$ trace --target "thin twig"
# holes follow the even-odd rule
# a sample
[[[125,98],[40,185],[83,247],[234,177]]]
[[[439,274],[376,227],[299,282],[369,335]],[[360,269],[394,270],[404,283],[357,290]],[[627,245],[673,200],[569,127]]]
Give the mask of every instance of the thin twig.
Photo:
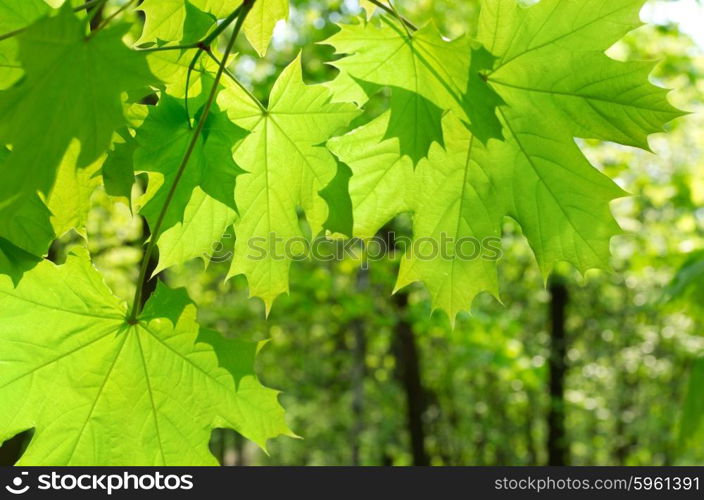
[[[136,324],[138,317],[142,310],[142,301],[143,287],[146,280],[150,260],[155,250],[166,215],[188,163],[200,138],[208,116],[217,96],[219,83],[225,71],[225,63],[228,59],[234,47],[235,42],[241,30],[246,17],[257,0],[244,0],[233,32],[228,43],[223,60],[217,71],[209,96],[197,125],[192,133],[192,137],[185,154],[180,164],[173,182],[153,230],[152,235],[144,255],[133,303],[127,320],[128,324]]]
[[[109,16],[103,20],[94,32],[98,31],[102,29],[108,25],[110,21],[111,21],[128,8],[133,4],[135,0],[128,0],[125,4]]]
[[[401,22],[406,27],[413,31],[417,31],[418,27],[409,20],[403,16],[398,13],[395,8],[386,5],[382,3],[378,0],[368,0],[373,4],[390,14]]]
[[[192,128],[190,112],[189,105],[189,93],[191,76],[194,69],[201,56],[204,51],[203,47],[199,47],[195,54],[188,67],[186,76],[185,89],[185,93],[184,97],[185,101],[185,109],[186,117],[189,128]],[[208,47],[208,52],[210,50]]]
[[[134,49],[140,52],[155,52],[175,50],[185,50],[198,48],[198,43],[192,43],[194,44],[178,45],[169,45],[156,47],[152,47],[140,49]]]
[[[225,74],[246,93],[251,100],[256,104],[262,113],[266,113],[267,109],[262,103],[233,73],[226,68],[225,70]],[[215,62],[219,64],[224,64],[210,51],[206,51],[209,57],[211,57]]]
[[[412,38],[412,33],[410,29],[407,25],[403,20],[403,18],[397,10],[391,0],[387,0],[387,3],[393,14],[393,16],[402,21],[401,24],[406,34],[409,39]]]
[[[201,41],[195,44],[198,50],[188,67],[186,78],[185,95],[185,106],[187,121],[190,128],[191,126],[191,120],[189,106],[189,91],[191,75],[198,61],[204,52],[210,52],[210,46],[215,39],[237,18],[239,21],[240,10],[244,6],[241,5],[219,24],[213,32]]]
[[[0,35],[0,41],[2,41],[11,38],[20,34],[29,28],[32,24],[20,28]],[[106,0],[92,0],[88,2],[79,6],[72,8],[73,12],[80,12],[78,11],[89,9],[98,4]]]
[[[91,26],[93,22],[100,13],[104,6],[107,2],[107,0],[99,0],[95,5],[87,9],[86,11],[88,14],[89,19],[88,21]],[[99,27],[95,30],[92,32],[98,31]]]

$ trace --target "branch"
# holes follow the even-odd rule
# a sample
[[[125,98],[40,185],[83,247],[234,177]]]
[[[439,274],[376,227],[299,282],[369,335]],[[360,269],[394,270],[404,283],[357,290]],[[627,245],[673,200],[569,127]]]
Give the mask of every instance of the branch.
[[[128,1],[113,13],[103,20],[98,26],[91,34],[89,37],[93,37],[93,34],[106,27],[109,23],[113,19],[123,12],[133,4],[135,0],[126,0]]]
[[[178,186],[201,135],[208,116],[217,96],[219,83],[225,71],[225,63],[229,58],[247,15],[257,0],[244,0],[233,32],[228,43],[222,62],[219,67],[208,98],[200,118],[193,132],[192,137],[185,154],[178,169],[174,180],[153,230],[152,235],[144,255],[133,303],[127,320],[128,324],[136,324],[142,309],[142,297],[143,285],[147,277],[147,271],[150,260],[156,247],[165,218]]]
[[[234,11],[226,18],[223,21],[213,32],[204,39],[196,43],[195,45],[198,49],[187,70],[185,92],[185,103],[186,117],[190,128],[191,126],[191,118],[188,104],[189,100],[189,91],[191,75],[198,61],[204,52],[210,53],[210,46],[215,39],[237,18],[239,23],[239,18],[241,10],[244,6],[244,3]]]
[[[107,0],[91,0],[83,4],[73,8],[73,12],[78,12],[84,10],[88,10],[97,5]],[[24,27],[0,35],[0,41],[8,39],[18,35],[28,29],[31,25],[31,24]]]
[[[262,103],[235,75],[226,68],[225,73],[233,82],[239,86],[258,107],[262,113],[266,113],[267,109]],[[219,64],[223,64],[212,52],[211,50],[205,51],[215,62]]]

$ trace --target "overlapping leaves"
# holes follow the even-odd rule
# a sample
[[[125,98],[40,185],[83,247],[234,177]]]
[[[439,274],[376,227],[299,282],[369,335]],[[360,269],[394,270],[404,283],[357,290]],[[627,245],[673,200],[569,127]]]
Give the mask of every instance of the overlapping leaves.
[[[263,298],[269,308],[277,296],[288,291],[288,274],[295,250],[291,245],[296,239],[303,240],[305,236],[299,226],[298,207],[302,208],[313,235],[319,234],[329,215],[327,203],[320,193],[335,177],[337,170],[336,160],[326,148],[320,146],[336,132],[342,131],[359,112],[355,105],[332,103],[330,91],[324,85],[304,85],[300,60],[297,59],[282,72],[272,90],[267,109],[259,108],[247,94],[236,88],[229,89],[221,95],[220,104],[236,125],[251,131],[249,135],[238,148],[235,155],[236,160],[247,172],[237,183],[236,197],[241,214],[235,225],[237,238],[230,275],[243,274],[247,276],[251,294]]]
[[[161,285],[137,317],[106,288],[84,251],[70,257],[61,267],[39,259],[54,237],[70,229],[82,230],[92,191],[100,182],[100,173],[110,173],[105,186],[128,198],[135,170],[150,173],[150,197],[142,211],[152,225],[164,203],[192,133],[183,102],[162,92],[157,107],[135,120],[125,99],[145,96],[149,84],[156,84],[144,55],[128,48],[122,40],[126,27],[104,28],[89,34],[85,19],[67,6],[57,12],[47,9],[37,12],[37,20],[16,38],[18,53],[2,52],[14,56],[19,69],[4,79],[0,103],[4,118],[0,126],[1,225],[0,240],[0,342],[1,346],[0,395],[4,405],[0,418],[0,442],[28,428],[35,433],[20,462],[29,465],[200,465],[216,463],[207,446],[213,428],[231,428],[265,448],[268,439],[281,435],[293,435],[286,425],[276,392],[261,385],[252,368],[260,345],[227,338],[197,326],[195,307],[183,291],[173,291]],[[171,253],[179,263],[197,255],[179,245],[182,239],[198,240],[189,231],[194,209],[210,218],[219,210],[227,215],[225,226],[234,219],[234,181],[239,172],[232,155],[233,147],[246,134],[216,109],[212,109],[166,219],[166,232],[162,234],[162,261],[168,266]],[[31,12],[13,1],[11,6],[29,22]],[[207,64],[201,67],[204,85],[212,85]],[[223,228],[203,236],[198,225],[199,239],[212,241]],[[110,147],[110,161],[102,165]],[[179,238],[170,239],[174,228]]]
[[[390,16],[378,16],[344,27],[328,41],[342,57],[334,62],[340,77],[324,85],[305,85],[299,57],[280,74],[265,106],[229,74],[181,172],[217,64],[194,46],[240,6],[241,0],[147,0],[139,6],[147,18],[138,46],[155,45],[169,49],[143,54],[124,44],[125,25],[89,32],[86,18],[67,7],[53,11],[42,0],[0,0],[0,32],[28,28],[0,43],[0,367],[0,393],[5,409],[0,415],[0,440],[32,427],[36,433],[22,460],[25,464],[212,464],[206,445],[214,427],[231,427],[263,446],[268,438],[289,433],[274,392],[260,385],[251,367],[258,347],[203,330],[195,323],[195,309],[183,292],[161,287],[136,318],[107,288],[85,254],[72,255],[62,267],[41,260],[55,236],[83,227],[93,189],[102,182],[109,194],[129,201],[136,173],[148,173],[147,190],[135,205],[153,230],[163,215],[163,228],[157,238],[160,271],[203,255],[232,224],[237,237],[230,275],[245,274],[251,291],[270,307],[277,296],[289,290],[288,276],[296,245],[326,230],[369,238],[399,213],[412,212],[415,245],[402,261],[397,287],[422,280],[435,305],[453,318],[483,290],[497,295],[496,260],[503,216],[513,217],[520,225],[546,275],[558,261],[569,261],[581,270],[606,265],[610,237],[619,230],[609,211],[609,202],[624,193],[585,159],[574,138],[591,138],[647,148],[647,137],[679,114],[666,100],[666,92],[647,81],[652,64],[613,61],[603,52],[637,24],[642,0],[543,0],[528,8],[513,0],[486,0],[482,9],[478,39],[447,40],[432,24],[418,30]],[[287,0],[258,1],[245,22],[244,33],[259,54],[265,54],[277,22],[288,16]],[[363,105],[382,88],[391,89],[388,110],[349,132]],[[152,106],[130,103],[149,93],[158,103]]]
[[[47,206],[43,201],[54,196],[76,196],[72,191],[60,193],[55,191],[72,187],[71,178],[79,175],[78,170],[88,168],[98,160],[110,146],[114,131],[124,124],[123,105],[125,95],[144,93],[147,86],[155,81],[148,69],[144,56],[129,49],[122,41],[127,26],[110,27],[89,38],[86,21],[82,20],[67,5],[52,17],[44,17],[17,36],[18,48],[17,61],[21,64],[23,76],[15,85],[0,93],[0,144],[11,146],[11,151],[0,167],[0,235],[25,251],[35,255],[44,255],[54,235],[65,230],[65,224],[51,225],[50,207],[63,212],[64,206]],[[54,183],[60,174],[59,187]],[[54,214],[62,220],[65,214]]]
[[[149,43],[168,44],[172,42],[187,43],[197,42],[212,28],[216,25],[217,20],[225,18],[242,4],[242,0],[147,0],[139,7],[145,13],[145,26],[138,44]],[[289,12],[289,0],[267,0],[256,2],[244,25],[244,33],[255,50],[262,56],[266,53],[277,23],[288,18]]]
[[[482,261],[483,252],[464,259],[457,255],[464,238],[482,247],[499,235],[501,217],[509,215],[518,221],[546,275],[558,261],[568,261],[582,270],[607,266],[610,238],[619,230],[610,213],[609,203],[624,193],[609,179],[591,166],[574,142],[574,137],[594,138],[647,148],[646,135],[661,130],[664,124],[681,114],[667,102],[666,91],[648,83],[651,64],[617,62],[603,52],[637,25],[642,0],[544,0],[529,8],[513,0],[485,1],[481,12],[479,40],[490,54],[476,74],[487,87],[483,92],[497,95],[495,111],[501,125],[503,140],[485,140],[476,130],[462,131],[459,122],[467,117],[450,105],[443,108],[452,112],[443,119],[445,145],[432,145],[428,158],[421,161],[414,172],[401,166],[406,151],[403,134],[389,134],[373,122],[330,144],[332,149],[353,171],[350,187],[355,208],[355,225],[358,236],[369,236],[392,216],[395,210],[369,211],[364,185],[370,178],[397,202],[395,208],[413,211],[415,241],[427,238],[439,245],[441,236],[451,241],[449,253],[441,250],[406,256],[397,286],[423,280],[432,293],[434,305],[454,315],[470,306],[478,291],[496,292],[495,262]],[[336,63],[349,77],[362,79],[364,54],[373,51],[368,48]],[[343,38],[342,44],[333,37],[330,41],[342,52],[353,52]],[[383,45],[386,41],[367,32],[367,45]],[[392,130],[394,103],[386,119],[388,130]],[[399,60],[390,74],[403,75]],[[393,81],[377,79],[374,83],[393,86]],[[343,86],[339,95],[344,99],[349,93]],[[407,37],[426,36],[421,31]],[[426,115],[423,123],[434,122]]]
[[[200,465],[217,463],[207,447],[211,430],[218,427],[234,429],[264,447],[268,438],[291,433],[286,426],[276,392],[261,385],[252,370],[257,344],[225,340],[220,334],[199,329],[195,319],[196,309],[183,291],[160,286],[137,321],[128,323],[126,306],[110,292],[84,252],[72,256],[60,267],[45,261],[28,273],[16,288],[6,276],[0,276],[0,309],[2,313],[0,392],[4,410],[0,413],[0,442],[26,429],[34,429],[34,436],[20,463],[26,465]]]
[[[163,229],[159,239],[160,256],[156,272],[204,255],[234,221],[236,213],[235,196],[236,177],[243,172],[235,163],[232,152],[235,146],[247,133],[232,123],[222,111],[214,110],[209,114],[203,131],[188,165],[170,198],[170,208],[164,220]],[[136,171],[150,173],[150,188],[154,193],[141,211],[151,227],[155,227],[162,208],[170,195],[170,190],[191,138],[191,131],[183,102],[164,94],[157,106],[153,108],[136,135],[137,147],[134,156],[134,167]]]
[[[345,25],[336,35],[324,42],[334,46],[338,54],[349,54],[333,64],[343,72],[345,85],[337,88],[337,92],[349,92],[349,86],[361,86],[368,96],[376,91],[380,85],[391,87],[390,116],[385,137],[397,137],[402,152],[417,162],[424,157],[433,142],[443,144],[441,117],[446,110],[453,110],[483,142],[492,137],[500,137],[501,129],[493,109],[500,101],[481,80],[480,73],[491,61],[484,50],[465,38],[447,42],[436,28],[430,25],[414,33],[400,23],[387,17],[381,17],[381,24],[365,21],[355,25]]]

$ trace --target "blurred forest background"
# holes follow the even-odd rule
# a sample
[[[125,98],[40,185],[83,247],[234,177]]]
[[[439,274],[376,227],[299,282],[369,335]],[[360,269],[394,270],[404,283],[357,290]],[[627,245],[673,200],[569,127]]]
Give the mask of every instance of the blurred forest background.
[[[704,464],[704,104],[704,49],[666,17],[669,9],[695,0],[654,0],[650,6],[655,24],[640,28],[610,50],[612,58],[661,60],[652,79],[673,90],[672,103],[693,113],[672,123],[669,132],[651,137],[654,154],[620,146],[579,141],[592,160],[632,195],[611,205],[625,233],[612,241],[612,272],[591,271],[584,277],[565,266],[546,285],[518,226],[507,219],[500,267],[503,306],[487,295],[477,299],[471,314],[461,315],[453,331],[445,314],[431,311],[424,288],[410,287],[392,296],[399,255],[361,267],[363,256],[338,262],[300,262],[294,265],[291,294],[278,300],[267,320],[261,302],[248,299],[246,283],[241,277],[224,283],[229,262],[193,263],[164,276],[171,286],[185,286],[200,306],[202,324],[236,337],[269,341],[260,358],[259,370],[265,384],[280,390],[291,428],[305,439],[271,440],[268,455],[231,432],[214,432],[211,448],[225,465],[635,465]],[[292,0],[291,21],[278,27],[273,47],[263,60],[242,40],[240,55],[233,69],[264,102],[277,73],[302,50],[306,77],[311,83],[331,80],[336,72],[325,63],[334,58],[330,47],[316,43],[336,32],[333,23],[349,21],[360,12],[357,0]],[[90,221],[88,247],[113,288],[120,296],[131,297],[148,228],[128,208],[98,191]],[[475,0],[397,0],[401,12],[417,24],[434,21],[448,37],[474,33],[479,7]],[[69,234],[53,247],[52,257],[59,262],[73,244],[83,244],[79,236]],[[227,235],[213,248],[217,260],[225,260],[235,235]],[[408,220],[400,217],[387,228],[401,234],[408,233]],[[698,26],[704,26],[704,10],[691,10],[701,17]],[[139,14],[134,12],[135,33],[139,33]],[[386,95],[376,97],[381,111]],[[107,9],[118,9],[120,2],[110,2]],[[3,446],[5,455],[16,442]]]

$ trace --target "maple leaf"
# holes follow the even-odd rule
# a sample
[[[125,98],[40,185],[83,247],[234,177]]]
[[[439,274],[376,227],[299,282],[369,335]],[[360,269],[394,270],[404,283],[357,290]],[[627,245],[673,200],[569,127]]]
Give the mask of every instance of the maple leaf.
[[[498,296],[498,289],[495,260],[473,256],[489,238],[500,239],[501,209],[491,177],[483,170],[489,158],[487,147],[471,134],[455,115],[447,114],[443,121],[444,147],[433,143],[427,157],[419,162],[415,169],[410,158],[402,154],[398,138],[385,139],[386,122],[390,119],[388,112],[345,136],[330,140],[328,146],[341,160],[350,165],[353,175],[350,181],[350,194],[353,204],[355,236],[365,239],[372,237],[396,215],[405,212],[413,213],[414,244],[410,244],[402,261],[396,286],[397,290],[415,281],[422,281],[428,287],[434,307],[445,310],[453,322],[457,313],[467,308],[478,293],[488,291]]]
[[[289,13],[289,0],[264,0],[255,3],[246,20],[243,27],[244,34],[249,42],[259,55],[263,57],[266,53],[276,25],[279,21],[288,19]]]
[[[648,149],[647,135],[664,130],[662,125],[683,114],[666,101],[667,90],[652,85],[647,79],[655,63],[647,62],[622,62],[611,59],[603,52],[625,34],[641,25],[638,14],[645,0],[583,0],[544,0],[528,8],[522,7],[513,0],[499,0],[495,2],[485,2],[481,11],[479,39],[495,57],[494,67],[486,74],[487,81],[506,102],[507,113],[524,114],[532,112],[560,121],[573,137],[600,139]]]
[[[120,129],[113,134],[113,142],[111,150],[107,154],[101,168],[101,175],[105,192],[117,201],[121,201],[133,211],[137,211],[133,206],[132,192],[135,181],[134,162],[134,154],[138,146],[135,136],[136,130],[141,126],[148,115],[149,106],[142,104],[133,103],[125,109],[125,115],[128,122],[127,126]]]
[[[152,52],[147,54],[147,58],[151,71],[163,83],[165,92],[171,96],[179,98],[186,98],[187,77],[190,65],[199,49],[188,49],[186,50],[173,50]],[[217,63],[210,58],[203,55],[198,60],[192,70],[188,84],[189,105],[195,108],[205,100],[206,94],[203,84],[213,80],[207,77],[217,71]]]
[[[497,208],[497,195],[494,182],[486,168],[490,163],[489,150],[450,113],[444,120],[445,149],[434,144],[427,158],[418,165],[415,174],[416,191],[412,204],[415,244],[402,260],[396,290],[416,281],[424,281],[430,293],[433,305],[446,311],[453,322],[457,313],[467,308],[479,293],[487,291],[498,297],[499,292],[496,262],[486,255],[486,247],[492,237],[498,244],[501,234],[501,213]],[[500,142],[491,140],[493,146]]]
[[[44,0],[0,0],[0,34],[10,33],[28,26],[51,10]],[[4,90],[12,85],[22,76],[23,72],[20,62],[17,58],[18,44],[15,37],[0,41],[0,90]]]
[[[81,168],[76,168],[80,151],[80,143],[74,138],[71,142],[58,167],[55,182],[45,201],[47,207],[51,213],[50,221],[53,232],[59,238],[71,230],[75,230],[80,236],[87,237],[85,228],[87,221],[91,197],[94,191],[101,183],[100,172],[106,155],[102,155],[92,163]]]
[[[348,54],[343,58],[331,63],[350,79],[374,86],[361,85],[368,95],[376,91],[378,85],[391,87],[390,117],[386,137],[399,137],[402,154],[407,154],[416,162],[426,155],[432,142],[442,143],[441,117],[446,110],[453,110],[482,141],[501,136],[501,128],[494,108],[501,103],[480,77],[480,72],[493,62],[482,49],[465,37],[447,42],[432,24],[411,33],[388,16],[380,16],[381,26],[365,21],[352,25],[343,25],[340,31],[324,42],[335,47],[337,54]]]
[[[414,166],[410,158],[400,153],[399,138],[384,138],[391,115],[388,111],[369,123],[341,137],[332,138],[326,145],[341,161],[350,166],[353,174],[349,182],[349,192],[353,208],[353,235],[362,239],[373,238],[377,232],[394,217],[401,213],[411,211],[411,204],[415,196],[415,191],[413,170]]]
[[[495,262],[430,252],[435,258],[426,258],[432,246],[440,244],[442,234],[454,241],[470,237],[476,244],[500,236],[500,219],[507,214],[518,221],[534,251],[542,271],[547,277],[556,262],[567,260],[583,272],[593,267],[607,267],[610,238],[620,231],[610,212],[609,202],[625,193],[589,163],[573,140],[576,136],[600,139],[647,147],[646,136],[681,114],[667,102],[666,91],[648,83],[649,64],[616,62],[602,52],[637,24],[640,1],[589,0],[588,6],[575,0],[544,0],[532,7],[522,7],[514,0],[502,0],[483,4],[480,39],[491,52],[482,55],[489,70],[482,70],[482,77],[506,105],[496,108],[505,140],[480,141],[477,135],[462,130],[461,117],[454,111],[443,119],[444,146],[432,145],[428,158],[418,163],[415,174],[402,164],[403,146],[382,133],[386,116],[328,144],[335,154],[354,171],[349,187],[354,207],[355,235],[368,237],[399,212],[412,211],[416,254],[403,260],[396,288],[422,280],[431,292],[434,307],[445,309],[453,322],[457,312],[469,308],[474,297],[483,290],[497,295]],[[378,194],[396,202],[376,210]],[[341,89],[353,96],[351,85],[342,83]]]
[[[320,192],[336,177],[337,161],[327,149],[320,146],[359,114],[358,108],[351,104],[330,102],[331,93],[324,85],[305,85],[302,79],[300,55],[282,73],[272,89],[267,110],[260,109],[247,94],[236,88],[227,89],[220,94],[218,103],[235,123],[252,132],[237,149],[235,155],[236,162],[247,172],[238,179],[235,195],[241,215],[235,223],[236,240],[235,255],[229,275],[245,274],[248,280],[251,294],[263,298],[268,309],[277,296],[288,291],[288,277],[291,261],[286,252],[287,245],[305,237],[299,226],[298,207],[302,208],[313,235],[318,235],[329,214],[328,207]],[[251,249],[259,240],[266,249],[264,257]]]
[[[325,200],[328,206],[328,217],[323,226],[324,230],[350,237],[354,234],[354,217],[351,197],[349,192],[350,180],[352,176],[351,168],[343,163],[338,162],[336,175],[328,185],[323,189],[319,191],[319,195]]]
[[[143,31],[136,44],[140,45],[151,42],[157,42],[161,45],[170,42],[192,43],[201,39],[215,24],[217,20],[225,17],[241,5],[242,0],[145,0],[138,8],[144,13],[145,19]]]
[[[163,230],[158,240],[159,260],[155,273],[172,266],[203,255],[212,249],[212,245],[220,240],[228,226],[232,224],[236,215],[235,194],[236,177],[243,172],[233,160],[233,148],[247,134],[245,130],[233,124],[222,111],[213,108],[209,114],[202,134],[171,198],[170,206],[163,223]],[[135,171],[150,172],[149,200],[141,211],[145,216],[151,227],[155,227],[159,215],[168,198],[178,170],[189,144],[193,132],[188,123],[183,102],[163,93],[158,105],[152,109],[137,133],[136,140],[139,145],[134,154]]]
[[[17,37],[19,48],[18,58],[26,74],[15,86],[0,92],[0,144],[12,145],[11,152],[0,167],[0,235],[29,252],[41,256],[48,247],[47,231],[51,232],[48,209],[42,214],[38,206],[42,202],[36,194],[50,195],[62,162],[72,160],[67,169],[85,168],[97,161],[110,145],[114,131],[125,123],[123,112],[123,96],[129,92],[141,93],[154,79],[148,69],[144,56],[128,49],[121,40],[128,26],[123,25],[105,29],[90,37],[86,37],[87,21],[80,19],[65,5],[56,16],[40,19]],[[32,218],[36,229],[15,227],[22,223],[10,214],[21,213],[22,204],[34,206]],[[73,153],[69,149],[72,143],[79,148],[74,161],[69,158]],[[15,239],[18,232],[26,233],[26,237]],[[54,210],[62,210],[62,205],[54,205]]]
[[[535,252],[543,274],[548,275],[557,261],[571,262],[582,272],[594,267],[607,267],[610,237],[620,231],[610,213],[609,202],[624,194],[613,182],[593,169],[574,142],[573,137],[594,138],[647,148],[647,135],[663,129],[664,124],[683,114],[667,103],[667,91],[647,82],[651,64],[614,61],[603,52],[629,31],[640,25],[639,14],[643,0],[564,0],[544,0],[530,7],[522,7],[513,0],[484,2],[480,18],[479,39],[496,58],[493,69],[486,75],[487,81],[508,104],[499,113],[509,136],[505,144],[497,147],[493,172],[504,192],[507,213],[518,220]]]
[[[108,195],[121,201],[126,205],[131,208],[132,202],[132,191],[135,180],[134,167],[134,153],[138,146],[137,142],[131,134],[128,128],[126,128],[116,133],[117,136],[113,144],[113,148],[108,154],[101,168],[101,174],[105,191]]]
[[[261,385],[253,370],[254,357],[260,345],[227,339],[214,332],[201,330],[195,321],[196,309],[183,290],[172,290],[161,284],[134,325],[126,323],[127,308],[111,293],[83,250],[70,255],[62,267],[44,261],[27,273],[16,289],[7,277],[0,275],[0,308],[3,312],[0,330],[0,394],[3,404],[0,421],[0,442],[26,429],[34,429],[34,436],[18,464],[27,465],[205,465],[218,463],[207,448],[212,429],[231,428],[264,447],[268,438],[292,434],[285,423],[276,392]]]
[[[32,268],[39,262],[39,258],[19,248],[3,238],[0,238],[0,274],[7,275],[17,284],[24,273]]]
[[[145,14],[145,25],[138,44],[155,42],[161,45],[171,42],[192,43],[199,41],[215,25],[215,21],[226,17],[242,4],[242,0],[145,0],[140,8]],[[287,19],[289,14],[289,0],[260,0],[254,4],[245,21],[243,28],[244,35],[260,56],[265,55],[276,25],[279,21]]]

